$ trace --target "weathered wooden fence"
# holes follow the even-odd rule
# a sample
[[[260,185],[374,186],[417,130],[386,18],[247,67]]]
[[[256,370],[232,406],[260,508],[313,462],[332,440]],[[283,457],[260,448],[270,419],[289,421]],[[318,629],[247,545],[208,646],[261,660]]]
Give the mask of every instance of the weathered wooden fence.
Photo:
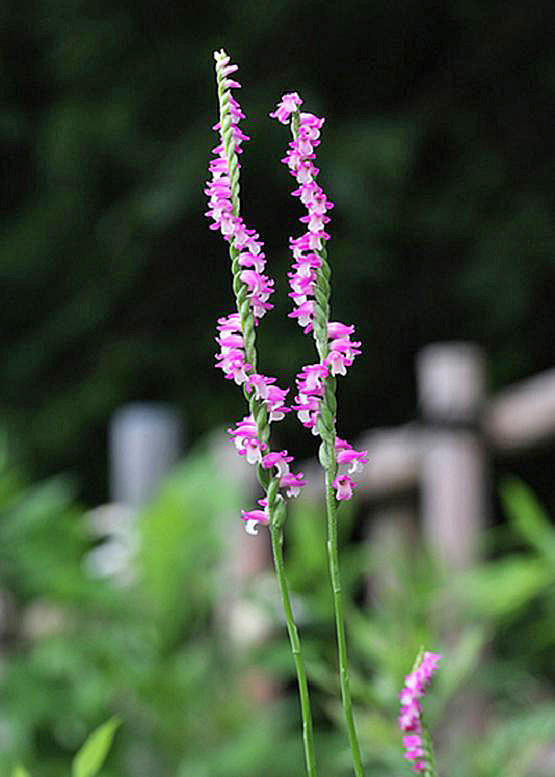
[[[555,438],[555,368],[511,386],[492,397],[486,395],[485,356],[479,347],[467,343],[453,342],[429,345],[419,353],[416,360],[419,418],[397,428],[371,430],[354,442],[356,448],[368,450],[370,460],[359,476],[358,495],[372,506],[374,525],[390,522],[392,514],[399,516],[399,498],[411,492],[419,493],[419,521],[424,539],[439,560],[451,569],[464,570],[478,559],[481,533],[487,523],[490,506],[490,486],[489,463],[491,456],[528,450]],[[316,464],[309,462],[301,468],[309,475],[305,498],[318,498],[321,494],[321,473]],[[240,539],[239,553],[252,560],[253,547],[248,538]],[[267,551],[261,546],[256,552],[262,555]],[[407,514],[404,506],[400,514]]]
[[[492,496],[490,465],[492,457],[530,450],[555,438],[555,368],[509,387],[490,398],[486,392],[486,358],[480,348],[469,343],[451,342],[429,345],[417,355],[416,366],[419,418],[403,426],[369,431],[353,442],[356,448],[368,450],[369,462],[359,476],[358,497],[368,504],[370,515],[367,536],[373,544],[384,548],[415,531],[420,531],[424,542],[445,569],[463,571],[479,561],[482,532],[487,525]],[[460,695],[456,703],[456,712],[442,737],[444,747],[457,739],[462,730],[475,731],[483,725],[486,702],[476,692]],[[238,534],[234,553],[238,567],[247,562],[251,568],[262,569],[269,561],[267,543],[252,543],[251,538]],[[322,499],[322,474],[316,462],[309,462],[300,468],[309,476],[304,498]],[[456,602],[449,612],[449,622],[444,624],[446,641],[455,640],[459,627]],[[235,633],[241,631],[241,593],[237,590]],[[374,589],[385,581],[371,580]],[[253,612],[249,616],[249,629],[253,629]]]

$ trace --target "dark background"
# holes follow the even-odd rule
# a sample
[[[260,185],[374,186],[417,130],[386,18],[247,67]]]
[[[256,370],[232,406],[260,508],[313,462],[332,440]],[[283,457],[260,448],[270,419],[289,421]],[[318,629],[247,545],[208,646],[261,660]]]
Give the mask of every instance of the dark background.
[[[106,429],[112,411],[129,400],[169,400],[181,407],[191,441],[213,426],[227,424],[244,414],[241,394],[212,369],[215,319],[233,310],[226,246],[208,228],[203,190],[217,116],[212,51],[223,46],[238,64],[245,131],[252,137],[243,157],[243,214],[266,242],[270,274],[276,278],[275,310],[264,320],[260,335],[261,366],[285,384],[311,356],[311,343],[287,316],[287,236],[297,231],[298,204],[289,197],[292,181],[280,163],[288,133],[267,115],[284,91],[300,91],[307,109],[327,117],[320,153],[321,183],[335,204],[329,252],[334,271],[334,318],[355,323],[365,352],[340,388],[340,431],[348,438],[369,427],[404,422],[415,415],[414,355],[425,343],[448,339],[470,339],[487,349],[490,391],[554,365],[555,241],[553,211],[555,58],[552,2],[385,1],[332,3],[307,1],[170,3],[61,0],[4,1],[0,9],[0,79],[3,95],[0,119],[1,201],[0,283],[2,312],[0,418],[32,478],[62,471],[74,473],[89,504],[106,500]],[[523,474],[552,499],[549,452],[528,461]],[[314,441],[290,423],[280,430],[283,443],[300,455],[309,455]]]

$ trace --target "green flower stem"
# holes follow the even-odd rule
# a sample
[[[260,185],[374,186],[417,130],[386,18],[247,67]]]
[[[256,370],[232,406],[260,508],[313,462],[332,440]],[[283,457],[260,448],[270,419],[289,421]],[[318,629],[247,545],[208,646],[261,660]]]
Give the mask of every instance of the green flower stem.
[[[421,719],[422,737],[423,748],[425,753],[424,757],[426,765],[425,769],[423,773],[423,777],[438,777],[438,776],[432,739],[429,730],[424,722]]]
[[[325,394],[321,404],[318,424],[318,428],[322,441],[320,452],[320,460],[325,472],[325,483],[327,518],[327,549],[334,604],[338,653],[339,672],[342,701],[352,755],[355,777],[364,777],[361,754],[353,714],[348,662],[342,592],[339,564],[338,549],[337,504],[333,483],[337,474],[335,421],[337,408],[335,395],[336,391],[336,379],[330,375],[326,380]],[[319,314],[321,307],[317,297],[317,312],[315,318],[315,332],[318,352],[322,360],[327,354],[327,321],[329,316],[327,299],[325,304],[326,317],[324,326]],[[327,262],[325,251],[321,251],[323,266],[320,276],[328,291],[327,298],[329,300],[329,266]],[[325,340],[319,336],[320,329],[325,332]]]
[[[344,614],[338,551],[337,501],[335,497],[333,482],[337,474],[335,425],[337,408],[336,397],[336,378],[330,374],[325,381],[325,392],[320,407],[318,423],[318,431],[322,441],[319,454],[320,462],[325,472],[325,483],[327,518],[327,548],[329,568],[332,587],[335,615],[341,697],[352,755],[354,774],[358,777],[364,777],[361,753],[353,715]],[[322,362],[328,354],[328,333],[331,268],[327,260],[327,251],[324,247],[318,253],[322,261],[322,266],[317,272],[313,329],[316,348]],[[295,140],[298,133],[300,115],[298,111],[292,114],[291,130]]]
[[[289,587],[285,573],[283,554],[283,525],[285,521],[285,503],[279,492],[279,478],[271,475],[271,471],[258,465],[257,476],[267,498],[269,521],[275,572],[278,580],[298,683],[301,708],[303,740],[308,777],[317,777],[312,718],[307,679],[299,637],[290,601]],[[231,183],[232,214],[238,218],[240,212],[239,185],[239,166],[232,133],[232,127],[229,109],[229,92],[225,84],[225,79],[217,62],[216,69],[222,138],[224,143]],[[255,324],[247,296],[247,288],[240,278],[241,269],[238,259],[240,252],[231,241],[230,253],[234,292],[242,330],[246,360],[255,373],[257,361]],[[266,406],[244,387],[244,394],[257,427],[258,439],[267,445],[270,437],[270,428]]]
[[[339,566],[338,545],[337,507],[333,485],[335,464],[326,470],[326,497],[328,536],[327,543],[328,558],[333,594],[335,614],[340,682],[342,701],[352,754],[355,777],[364,777],[364,772],[359,744],[353,714],[344,619],[342,592]]]
[[[303,725],[303,740],[307,773],[311,777],[317,776],[313,734],[313,727],[307,679],[298,632],[294,619],[284,567],[283,554],[283,533],[281,527],[272,524],[270,529],[275,570],[279,583],[283,607],[286,618],[290,642],[297,675],[300,702]]]

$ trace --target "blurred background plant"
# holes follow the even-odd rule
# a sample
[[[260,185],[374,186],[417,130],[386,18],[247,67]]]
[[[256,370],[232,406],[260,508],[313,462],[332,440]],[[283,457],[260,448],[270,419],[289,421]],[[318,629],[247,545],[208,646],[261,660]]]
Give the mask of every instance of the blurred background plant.
[[[237,485],[223,479],[208,448],[189,455],[140,517],[141,552],[134,558],[133,583],[93,577],[84,560],[92,545],[86,517],[68,480],[55,479],[31,487],[7,464],[1,475],[0,572],[11,630],[3,636],[0,681],[0,769],[7,774],[18,760],[38,777],[54,777],[69,772],[72,756],[90,730],[113,713],[124,721],[101,777],[128,775],[135,777],[254,777],[262,772],[275,777],[297,774],[302,755],[298,734],[298,714],[290,656],[272,584],[265,586],[265,572],[250,579],[242,595],[272,624],[263,641],[237,642],[225,628],[218,613],[221,605],[230,514],[240,501]],[[546,749],[555,735],[555,700],[552,656],[555,631],[555,532],[532,493],[519,480],[505,482],[501,492],[510,523],[487,536],[491,559],[450,580],[421,548],[401,536],[386,547],[349,543],[361,517],[361,506],[342,512],[343,553],[358,722],[370,776],[404,773],[397,722],[399,689],[421,644],[440,646],[446,656],[428,705],[429,718],[439,738],[441,764],[446,775],[544,777]],[[305,641],[309,671],[315,690],[319,758],[323,777],[343,777],[351,772],[338,696],[332,616],[320,507],[306,500],[298,503],[289,519],[288,565]],[[482,728],[451,738],[448,731],[461,691],[484,693],[488,706]],[[455,594],[463,612],[458,630],[447,645],[441,627]],[[255,699],[248,678],[254,670],[276,689],[269,700]]]
[[[101,725],[89,735],[82,746],[72,760],[71,769],[71,777],[95,777],[101,769],[108,754],[115,734],[120,723],[117,718],[112,718]],[[12,777],[30,777],[28,771],[19,763],[11,773]]]

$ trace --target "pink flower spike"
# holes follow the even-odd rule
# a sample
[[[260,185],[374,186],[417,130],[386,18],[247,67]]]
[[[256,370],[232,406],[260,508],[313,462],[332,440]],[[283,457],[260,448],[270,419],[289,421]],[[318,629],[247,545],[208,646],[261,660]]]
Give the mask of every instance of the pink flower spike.
[[[423,748],[420,747],[416,748],[408,748],[405,754],[405,758],[409,760],[421,759],[425,755]]]
[[[253,270],[248,269],[242,271],[240,274],[241,281],[248,287],[250,295],[256,295],[258,300],[262,302],[266,302],[273,291],[274,282],[267,277]]]
[[[340,438],[336,439],[336,457],[338,465],[346,464],[350,465],[348,473],[351,474],[362,469],[362,465],[368,462],[368,456],[367,451],[363,451],[359,452],[354,450],[350,444]]]
[[[323,381],[329,376],[329,370],[324,364],[314,364],[312,365],[306,365],[302,370],[297,377],[297,383],[299,387],[302,382],[304,392],[316,389],[323,389]]]
[[[294,498],[300,494],[300,489],[306,485],[306,481],[304,479],[303,473],[293,474],[294,473],[289,473],[281,477],[280,482],[280,487],[288,487],[286,493],[287,497]]]
[[[404,705],[401,709],[399,720],[400,727],[402,731],[412,731],[419,730],[421,709],[419,704],[413,701],[410,705]]]
[[[255,392],[255,396],[259,399],[265,400],[268,396],[268,389],[270,385],[276,382],[276,378],[272,378],[259,374],[250,374],[246,382],[248,388],[253,388]]]
[[[310,300],[301,304],[296,310],[288,314],[288,317],[297,318],[300,326],[304,327],[305,334],[312,330],[314,309],[315,305],[314,301]]]
[[[250,302],[251,304],[251,308],[255,321],[255,325],[258,325],[260,319],[264,316],[267,311],[272,309],[273,305],[269,303],[260,301],[255,298],[251,298]]]
[[[413,692],[407,688],[403,688],[399,695],[399,698],[402,705],[410,705],[414,701]]]
[[[422,743],[422,738],[418,733],[413,735],[408,735],[403,737],[403,745],[408,748],[421,747]]]
[[[309,247],[313,250],[321,250],[323,247],[323,241],[326,241],[330,239],[331,235],[322,230],[317,232],[309,232]]]
[[[336,490],[336,499],[339,501],[352,499],[353,489],[357,484],[347,475],[338,475],[333,482],[333,486]]]
[[[209,199],[207,215],[212,219],[211,230],[219,231],[225,240],[240,252],[240,264],[244,269],[241,274],[243,283],[248,287],[249,306],[253,316],[255,325],[272,306],[267,302],[273,290],[273,281],[262,274],[265,264],[264,255],[261,251],[263,244],[255,230],[247,228],[242,218],[234,214],[234,207],[231,200],[231,177],[227,155],[230,147],[223,140],[222,125],[231,130],[232,140],[231,146],[236,155],[241,153],[241,144],[249,138],[238,125],[244,115],[237,100],[232,96],[229,90],[240,87],[240,83],[228,77],[238,69],[236,65],[230,63],[230,57],[223,51],[214,52],[216,68],[221,85],[226,93],[222,107],[223,117],[213,126],[219,136],[219,142],[213,151],[215,157],[209,164],[211,179],[204,190]],[[239,383],[245,382],[247,376],[238,368],[233,378]],[[225,321],[220,323],[228,330],[241,332],[240,323],[236,328]],[[232,373],[224,370],[227,378]]]
[[[300,222],[308,224],[307,228],[311,235],[312,236],[321,236],[323,233],[324,225],[330,222],[330,218],[322,214],[309,212],[309,214],[299,218]]]
[[[436,669],[441,656],[430,652],[424,652],[421,657],[416,667],[405,677],[405,685],[399,696],[401,704],[399,723],[402,732],[409,732],[403,738],[403,745],[405,749],[405,758],[413,762],[413,771],[418,772],[426,771],[429,767],[427,750],[424,746],[422,735],[423,730],[422,719],[422,705],[418,699],[423,696],[431,680],[432,674]]]
[[[258,533],[257,525],[260,524],[266,526],[269,524],[269,518],[266,509],[260,510],[255,509],[251,511],[241,511],[242,520],[245,521],[245,530],[248,534],[257,535]]]
[[[331,339],[343,338],[348,337],[353,334],[355,329],[353,325],[346,325],[340,322],[328,322],[328,338]]]
[[[355,357],[362,352],[358,349],[360,342],[352,342],[348,337],[333,339],[330,344],[330,351],[324,363],[330,366],[334,375],[339,374],[346,375],[346,367],[351,366]]]
[[[235,72],[239,69],[237,65],[228,65],[221,69],[224,76],[227,76],[234,72]]]
[[[279,102],[275,111],[269,114],[271,118],[277,119],[281,124],[288,124],[290,115],[298,109],[303,101],[296,92],[294,93],[288,93],[283,95],[280,102]]]
[[[318,130],[322,127],[325,122],[325,118],[319,118],[312,114],[307,112],[300,112],[300,125],[304,127],[309,127],[314,128]]]
[[[324,361],[324,364],[331,367],[331,371],[332,375],[346,375],[346,368],[352,364],[351,360],[346,359],[344,355],[338,352],[331,351]]]
[[[248,375],[247,370],[251,370],[251,365],[245,362],[245,356],[243,351],[238,349],[233,349],[224,354],[220,353],[216,355],[217,364],[216,367],[221,368],[227,379],[233,379],[237,385],[241,385],[246,382]]]
[[[242,335],[236,334],[228,334],[228,335],[215,338],[216,342],[220,345],[222,355],[226,354],[230,350],[236,348],[243,348],[244,344]]]
[[[305,160],[300,163],[296,169],[290,172],[296,177],[298,183],[305,184],[312,182],[317,176],[320,170],[314,166],[311,160]]]
[[[313,429],[317,421],[321,402],[320,398],[310,397],[300,393],[297,398],[299,400],[299,404],[292,406],[292,409],[296,411],[298,419],[307,428]]]
[[[267,450],[267,444],[262,442],[258,439],[258,433],[256,424],[252,416],[246,416],[243,420],[237,424],[235,429],[228,429],[228,433],[234,438],[234,442],[238,452],[241,455],[245,455],[247,460],[251,464],[256,464],[261,463],[263,451]]]
[[[214,51],[213,56],[217,64],[221,67],[226,66],[230,62],[230,58],[222,48],[218,51]]]
[[[357,348],[361,345],[361,341],[351,341],[349,337],[344,337],[340,338],[335,338],[330,341],[330,349],[334,351],[339,351],[345,354],[349,358],[351,359],[362,352]]]
[[[289,296],[313,295],[315,291],[315,274],[305,275],[297,273],[289,273],[288,275],[290,279],[290,285],[293,291]]]
[[[253,268],[257,273],[261,273],[266,265],[264,253],[255,254],[249,251],[245,251],[239,255],[239,265],[246,268]]]
[[[265,402],[269,415],[268,419],[270,423],[275,421],[279,421],[284,418],[286,413],[290,412],[290,409],[285,406],[284,403],[286,397],[289,392],[289,389],[281,389],[277,386],[273,385],[268,387],[267,397]]]
[[[276,470],[277,476],[281,478],[289,474],[289,463],[293,461],[293,457],[288,455],[287,449],[279,452],[273,452],[266,455],[262,460],[262,465],[265,469],[269,469],[275,466]]]

